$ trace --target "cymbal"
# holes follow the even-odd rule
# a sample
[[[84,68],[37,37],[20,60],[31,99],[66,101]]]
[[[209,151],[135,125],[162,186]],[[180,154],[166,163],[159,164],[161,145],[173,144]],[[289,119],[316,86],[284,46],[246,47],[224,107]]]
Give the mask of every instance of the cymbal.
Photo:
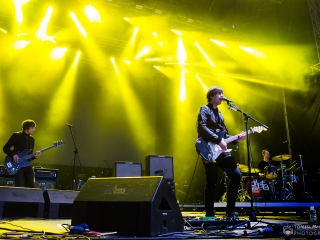
[[[248,172],[248,166],[243,164],[237,164],[238,168],[239,168],[240,172]]]
[[[271,159],[274,161],[280,161],[287,160],[291,158],[291,156],[287,154],[282,155],[276,156]]]
[[[245,173],[249,172],[249,167],[247,165],[241,164],[237,164],[240,171],[240,172]],[[251,168],[251,173],[257,173],[262,171],[258,168]]]

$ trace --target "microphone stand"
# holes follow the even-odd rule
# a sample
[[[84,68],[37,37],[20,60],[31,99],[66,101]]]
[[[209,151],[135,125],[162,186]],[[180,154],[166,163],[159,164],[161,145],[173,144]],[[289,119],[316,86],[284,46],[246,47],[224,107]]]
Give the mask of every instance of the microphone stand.
[[[73,141],[74,147],[74,151],[73,164],[72,181],[72,190],[76,190],[75,187],[76,186],[75,183],[75,171],[76,163],[76,159],[78,159],[81,169],[82,167],[76,144],[76,136],[75,129],[73,125],[67,125],[69,128],[71,136]],[[72,132],[72,128],[74,129]]]
[[[270,127],[268,127],[252,117],[251,116],[240,109],[234,104],[229,100],[227,100],[228,108],[232,110],[240,112],[245,117],[246,127],[246,142],[248,159],[249,179],[249,185],[251,188],[251,202],[250,209],[249,222],[253,221],[256,222],[257,220],[255,211],[253,209],[253,200],[252,181],[251,168],[250,149],[250,140],[248,136],[249,127],[249,123],[250,119],[251,119],[267,129]],[[234,225],[233,228],[235,228],[239,226],[240,225]],[[242,225],[243,223],[239,224]],[[247,220],[246,224],[248,222]]]

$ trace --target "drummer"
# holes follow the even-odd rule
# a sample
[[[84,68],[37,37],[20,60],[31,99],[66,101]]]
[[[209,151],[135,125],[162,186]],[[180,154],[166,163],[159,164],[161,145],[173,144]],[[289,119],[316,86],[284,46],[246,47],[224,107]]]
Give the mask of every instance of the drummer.
[[[266,166],[275,165],[277,165],[271,160],[269,160],[270,156],[270,154],[268,150],[269,149],[264,149],[262,152],[263,160],[260,161],[258,165],[259,170],[260,168],[261,173],[259,173],[260,176],[264,176],[264,169]]]

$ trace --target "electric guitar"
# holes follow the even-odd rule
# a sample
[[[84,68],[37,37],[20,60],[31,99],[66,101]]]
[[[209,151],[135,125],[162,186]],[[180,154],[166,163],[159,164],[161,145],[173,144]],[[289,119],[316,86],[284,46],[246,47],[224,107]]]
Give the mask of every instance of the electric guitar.
[[[204,161],[209,162],[214,162],[218,158],[221,153],[226,152],[231,152],[232,150],[233,149],[228,149],[224,152],[219,145],[211,142],[207,142],[201,137],[196,140],[196,148],[197,152],[201,155]],[[247,135],[257,132],[257,133],[261,133],[262,131],[266,131],[267,129],[261,126],[257,126],[259,127],[254,127],[249,129],[248,132],[244,134]],[[231,136],[223,140],[227,143],[227,144],[238,139],[238,135],[234,135],[236,136]],[[218,134],[220,138],[224,138],[226,134],[226,131],[222,131]]]
[[[30,166],[32,160],[28,160],[31,158],[35,156],[36,154],[36,152],[28,155],[28,153],[32,150],[28,149],[26,149],[21,152],[17,154],[19,156],[19,160],[16,164],[13,160],[12,157],[8,156],[5,157],[4,166],[9,174],[13,175],[17,173],[18,172],[20,168]],[[55,147],[58,147],[64,144],[64,142],[62,141],[58,141],[53,143],[53,145],[48,147],[41,150],[40,151],[41,153],[46,151]]]

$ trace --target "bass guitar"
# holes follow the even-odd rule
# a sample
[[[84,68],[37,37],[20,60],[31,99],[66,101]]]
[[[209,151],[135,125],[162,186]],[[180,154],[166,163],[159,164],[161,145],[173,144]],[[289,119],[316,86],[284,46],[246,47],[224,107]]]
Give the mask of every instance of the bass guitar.
[[[228,149],[224,152],[219,145],[211,142],[207,142],[201,137],[196,140],[196,148],[197,152],[201,155],[204,161],[209,162],[214,162],[218,158],[221,153],[225,152],[225,153],[233,151],[231,150],[233,149]],[[267,130],[266,128],[262,126],[257,126],[259,127],[254,127],[249,130],[245,135],[248,135],[256,132],[260,133]],[[238,135],[234,135],[236,136],[231,136],[223,140],[227,143],[227,144],[234,141],[238,139]],[[226,134],[226,131],[222,131],[218,134],[220,138],[224,138]]]
[[[16,164],[13,160],[12,157],[8,156],[5,157],[4,166],[8,173],[12,175],[16,174],[19,170],[20,168],[30,166],[32,160],[28,160],[30,159],[36,155],[36,152],[31,154],[27,154],[32,150],[30,149],[26,149],[21,152],[17,154],[19,156],[19,160]],[[53,143],[53,145],[48,147],[41,150],[40,151],[41,153],[46,151],[55,147],[58,147],[64,144],[64,142],[62,141],[58,141]]]

